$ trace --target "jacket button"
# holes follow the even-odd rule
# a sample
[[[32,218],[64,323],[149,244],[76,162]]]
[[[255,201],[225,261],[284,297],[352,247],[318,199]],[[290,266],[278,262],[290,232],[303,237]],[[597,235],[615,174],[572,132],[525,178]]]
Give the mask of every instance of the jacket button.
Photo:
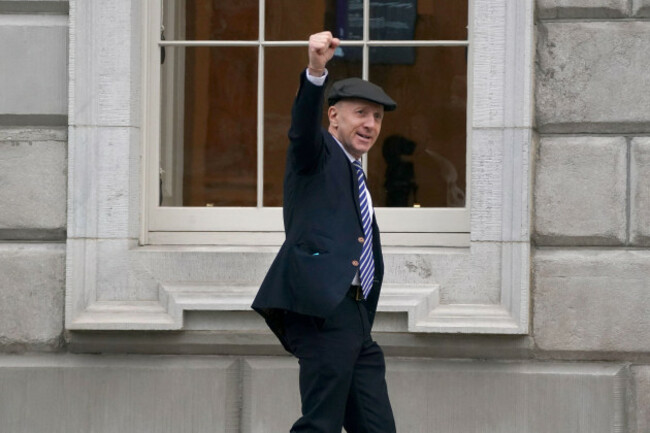
[[[353,260],[352,263],[352,265],[356,267],[359,266],[359,262],[357,260]]]
[[[358,237],[358,242],[360,243],[364,243],[365,239],[362,237]]]

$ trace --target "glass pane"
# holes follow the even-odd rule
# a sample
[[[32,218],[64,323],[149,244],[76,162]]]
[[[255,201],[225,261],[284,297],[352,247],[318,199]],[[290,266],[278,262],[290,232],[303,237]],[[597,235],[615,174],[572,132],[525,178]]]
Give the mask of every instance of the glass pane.
[[[265,22],[265,36],[267,40],[295,40],[306,41],[312,33],[318,32],[322,29],[333,30],[327,18],[335,9],[336,0],[329,0],[302,2],[297,5],[295,0],[267,0],[265,6],[266,21]]]
[[[259,29],[259,0],[188,0],[183,2],[167,0],[164,3],[164,20],[167,40],[257,40]]]
[[[165,61],[162,66],[161,97],[161,202],[163,206],[256,206],[257,158],[257,48],[166,47]]]
[[[385,114],[381,135],[373,150],[369,154],[368,181],[375,206],[402,207],[418,205],[422,207],[464,207],[466,181],[466,112],[467,90],[467,56],[465,47],[431,47],[427,48],[380,48],[376,54],[380,59],[389,56],[400,58],[412,55],[413,64],[383,64],[373,63],[370,68],[370,80],[383,87],[398,104],[398,110]],[[388,49],[389,54],[381,52]]]
[[[467,0],[370,0],[370,38],[377,40],[467,40],[468,9]]]
[[[468,6],[468,0],[370,0],[370,39],[376,40],[467,40]],[[326,28],[334,28],[335,35],[343,39],[354,40],[361,40],[363,36],[363,0],[339,0],[331,7],[332,2],[328,2],[326,17]]]
[[[299,75],[307,67],[307,47],[274,47],[266,49],[265,56],[264,153],[264,206],[282,206],[282,193],[286,154],[288,143],[287,133],[290,126],[291,114],[291,108],[299,83]],[[357,60],[348,60],[348,57],[361,58],[361,48],[347,47],[328,63],[329,84],[337,80],[354,76],[361,77],[361,62]],[[323,106],[323,125],[327,126],[326,105]]]

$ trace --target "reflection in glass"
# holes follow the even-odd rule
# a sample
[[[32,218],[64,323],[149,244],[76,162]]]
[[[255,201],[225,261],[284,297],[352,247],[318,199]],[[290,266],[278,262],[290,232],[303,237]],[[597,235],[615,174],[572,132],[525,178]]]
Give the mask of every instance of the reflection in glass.
[[[184,1],[172,0],[164,0],[163,9],[165,29],[175,29],[175,34],[167,34],[167,39],[186,40],[258,40],[259,23],[259,0],[188,0]]]
[[[296,0],[266,0],[265,5],[265,36],[266,40],[273,41],[281,40],[306,41],[312,33],[314,33],[320,29],[332,29],[327,23],[328,16],[333,13],[338,0],[324,0],[304,2],[297,3]]]
[[[368,155],[368,183],[376,206],[462,207],[465,203],[466,141],[466,74],[467,68],[466,49],[462,47],[431,47],[427,48],[416,48],[414,65],[394,65],[372,64],[370,70],[370,80],[383,87],[398,103],[397,111],[386,113],[382,126],[382,133],[374,148]]]
[[[370,0],[370,33],[370,40],[467,40],[468,10],[468,2],[460,0]],[[340,0],[332,7],[328,7],[332,21],[326,28],[334,28],[333,33],[338,37],[348,40],[361,40],[363,36],[363,0]]]
[[[161,204],[166,206],[256,206],[257,158],[257,48],[221,47],[167,47],[165,61],[162,66],[161,155]]]
[[[386,165],[386,169],[384,177],[384,185],[386,193],[385,206],[390,207],[408,207],[420,202],[417,197],[417,192],[418,186],[415,180],[414,165],[412,161],[408,160],[409,156],[413,155],[416,146],[415,142],[405,137],[398,134],[394,134],[385,139],[382,144],[382,152]]]
[[[306,47],[166,47],[161,75],[161,150],[160,203],[164,206],[281,206],[283,180],[291,106],[298,84],[298,75],[307,67]],[[406,207],[416,206],[429,207],[464,206],[466,148],[467,53],[464,47],[373,47],[369,49],[370,80],[382,86],[398,103],[398,110],[386,115],[379,140],[368,156],[368,182],[375,206]],[[370,0],[371,38],[381,40],[444,39],[467,39],[467,0],[412,0],[394,1]],[[169,40],[258,40],[258,0],[194,0],[182,1],[164,0],[165,32]],[[297,9],[293,0],[265,0],[266,40],[306,40],[315,29],[331,29],[335,35],[348,40],[360,40],[362,36],[362,0],[322,0]],[[362,76],[362,47],[340,46],[328,65],[330,85],[338,79]],[[263,104],[263,203],[257,203],[257,103]],[[264,50],[264,101],[257,101],[258,48]],[[327,125],[326,107],[323,108],[323,126]]]
[[[468,1],[450,0],[370,0],[370,38],[378,40],[467,40]]]
[[[370,40],[467,40],[468,7],[467,1],[459,0],[370,0]],[[334,35],[344,40],[361,40],[363,36],[363,0],[331,0],[313,1],[307,6],[296,7],[296,0],[265,0],[265,38],[270,41],[279,40],[306,40],[310,34],[321,28],[331,30]],[[253,5],[246,2],[252,14]],[[250,26],[257,24],[256,18]]]

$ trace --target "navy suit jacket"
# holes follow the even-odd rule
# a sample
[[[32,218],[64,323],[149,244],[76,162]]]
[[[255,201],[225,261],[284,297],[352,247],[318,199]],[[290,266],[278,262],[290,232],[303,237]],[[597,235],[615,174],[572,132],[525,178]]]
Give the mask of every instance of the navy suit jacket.
[[[283,331],[283,314],[287,311],[323,318],[329,316],[344,298],[357,271],[364,239],[356,173],[347,156],[329,132],[321,128],[322,111],[325,86],[317,86],[308,81],[303,71],[300,81],[300,87],[293,104],[284,186],[283,214],[286,238],[267,274],[251,307],[260,313],[288,351]],[[373,248],[375,264],[374,284],[366,302],[372,325],[381,288],[384,269],[379,230],[373,217]]]

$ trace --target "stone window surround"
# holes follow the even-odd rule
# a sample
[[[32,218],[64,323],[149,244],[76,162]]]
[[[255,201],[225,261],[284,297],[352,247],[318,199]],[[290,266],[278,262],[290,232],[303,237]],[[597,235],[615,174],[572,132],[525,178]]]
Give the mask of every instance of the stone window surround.
[[[142,84],[147,74],[142,61],[147,49],[142,47],[145,1],[86,2],[70,0],[68,220],[66,279],[66,330],[183,330],[185,311],[247,312],[258,284],[275,254],[275,247],[225,246],[139,246],[145,210],[142,189],[144,160],[142,114],[149,98]],[[454,249],[396,247],[385,249],[387,271],[395,274],[386,283],[378,311],[406,313],[409,332],[527,334],[529,326],[531,159],[533,144],[533,108],[534,6],[532,0],[471,0],[470,5],[471,40],[473,49],[472,84],[468,105],[472,108],[469,147],[471,166],[470,247]],[[240,279],[245,270],[247,280]]]

